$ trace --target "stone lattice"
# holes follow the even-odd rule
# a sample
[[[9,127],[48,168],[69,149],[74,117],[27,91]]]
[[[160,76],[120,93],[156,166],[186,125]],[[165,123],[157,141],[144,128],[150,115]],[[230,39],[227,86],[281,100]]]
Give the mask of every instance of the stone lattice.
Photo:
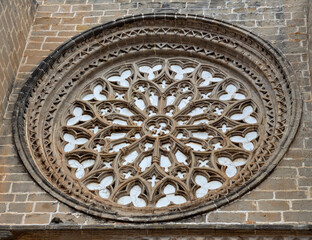
[[[223,183],[234,177],[253,155],[261,140],[258,133],[263,131],[261,124],[264,120],[255,101],[257,94],[246,87],[241,81],[226,75],[216,68],[194,61],[181,58],[165,59],[160,57],[147,59],[131,64],[123,64],[110,69],[94,79],[87,81],[81,90],[77,90],[67,115],[60,119],[60,150],[70,172],[98,197],[123,205],[138,207],[161,207],[193,201],[206,196],[209,190],[210,195],[214,195],[213,190],[221,188]]]

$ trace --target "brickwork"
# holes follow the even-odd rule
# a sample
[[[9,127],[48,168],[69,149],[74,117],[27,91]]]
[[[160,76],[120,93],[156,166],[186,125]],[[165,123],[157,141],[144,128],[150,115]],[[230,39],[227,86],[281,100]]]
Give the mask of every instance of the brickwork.
[[[247,194],[242,198],[218,210],[199,216],[178,221],[180,223],[235,224],[312,224],[312,104],[308,49],[308,6],[309,0],[287,0],[259,1],[223,0],[199,2],[195,1],[156,2],[121,0],[108,1],[92,0],[44,0],[39,2],[38,11],[27,44],[22,61],[10,99],[3,125],[0,131],[0,193],[0,224],[5,225],[34,225],[63,224],[89,226],[94,225],[110,226],[114,223],[96,218],[76,211],[57,201],[37,185],[29,176],[16,154],[12,140],[11,121],[14,103],[21,86],[40,61],[63,42],[82,31],[91,27],[126,15],[153,12],[173,12],[199,14],[226,21],[244,28],[262,37],[282,52],[290,63],[299,81],[304,104],[303,115],[298,133],[288,152],[272,174],[255,189]]]
[[[0,121],[4,114],[12,87],[16,76],[25,46],[28,34],[35,15],[37,3],[32,0],[14,0],[10,1],[1,1],[0,4]]]

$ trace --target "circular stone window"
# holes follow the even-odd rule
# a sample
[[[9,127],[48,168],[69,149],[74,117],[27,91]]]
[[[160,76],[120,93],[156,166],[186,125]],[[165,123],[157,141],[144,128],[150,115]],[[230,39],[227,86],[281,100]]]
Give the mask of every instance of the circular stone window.
[[[56,50],[40,64],[22,90],[16,105],[14,127],[17,149],[29,172],[40,185],[59,200],[77,209],[94,215],[117,220],[142,222],[165,221],[192,215],[214,209],[236,199],[260,183],[271,171],[282,157],[289,146],[297,129],[301,111],[300,98],[295,79],[286,62],[268,43],[246,31],[228,24],[207,18],[178,15],[155,15],[151,14],[122,19],[96,27],[75,37]]]

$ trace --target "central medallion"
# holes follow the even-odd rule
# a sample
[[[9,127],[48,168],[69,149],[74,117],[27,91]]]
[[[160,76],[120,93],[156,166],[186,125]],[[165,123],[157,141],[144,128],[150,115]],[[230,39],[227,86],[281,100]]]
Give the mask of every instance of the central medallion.
[[[166,136],[171,133],[172,130],[174,129],[173,120],[166,116],[157,116],[159,115],[148,118],[144,124],[144,129],[145,133],[151,136],[156,137],[162,137]]]

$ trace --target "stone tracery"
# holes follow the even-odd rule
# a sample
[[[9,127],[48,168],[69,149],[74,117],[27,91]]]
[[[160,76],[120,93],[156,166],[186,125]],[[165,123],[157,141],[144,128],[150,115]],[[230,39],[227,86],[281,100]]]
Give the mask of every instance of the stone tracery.
[[[198,197],[202,198],[211,190],[220,188],[223,182],[235,176],[250,158],[252,152],[258,145],[259,122],[263,122],[262,115],[254,110],[250,103],[258,107],[250,96],[257,94],[245,88],[243,82],[228,76],[218,69],[214,69],[214,75],[207,70],[212,67],[193,60],[178,59],[151,58],[144,61],[152,64],[156,59],[157,65],[151,67],[136,61],[121,72],[120,76],[107,70],[101,77],[93,80],[81,90],[81,95],[78,89],[71,110],[65,116],[66,125],[59,131],[64,134],[60,138],[69,143],[63,145],[64,151],[63,158],[67,159],[70,171],[77,169],[75,174],[83,183],[91,181],[86,187],[94,194],[119,204],[137,207],[158,207],[184,203]],[[78,153],[76,161],[71,154],[77,151],[84,151],[94,155],[94,160],[80,160]],[[146,191],[142,194],[142,189],[138,184],[124,192],[122,197],[117,196],[121,189],[135,181],[145,186]],[[214,175],[223,181],[208,181],[204,174]],[[92,127],[94,122],[100,122],[103,128],[95,132]],[[238,137],[234,130],[242,127],[246,133]],[[227,128],[225,124],[220,126],[219,121],[231,122],[232,129]],[[224,157],[221,153],[229,150],[233,151],[233,156]],[[104,178],[92,181],[94,174],[102,174]],[[208,87],[210,91],[209,98],[201,99]],[[186,190],[182,196],[175,192],[180,187]],[[120,100],[115,89],[123,92],[124,98]],[[90,138],[78,138],[79,134],[86,135],[94,133]],[[235,114],[229,114],[235,105],[239,105]],[[111,159],[104,168],[101,162],[105,159]],[[151,148],[141,148],[148,143],[152,144]],[[112,193],[107,187],[113,184]],[[134,121],[134,119],[141,119],[140,123]],[[88,175],[83,173],[88,167]],[[191,183],[191,179],[195,179],[195,185]],[[68,133],[72,129],[75,135]],[[178,171],[182,167],[185,173]],[[207,69],[200,73],[199,69]],[[164,78],[168,83],[164,86]],[[222,129],[228,130],[226,135]],[[139,200],[140,195],[145,197]],[[185,137],[181,137],[182,131]],[[164,187],[163,191],[158,189]]]

